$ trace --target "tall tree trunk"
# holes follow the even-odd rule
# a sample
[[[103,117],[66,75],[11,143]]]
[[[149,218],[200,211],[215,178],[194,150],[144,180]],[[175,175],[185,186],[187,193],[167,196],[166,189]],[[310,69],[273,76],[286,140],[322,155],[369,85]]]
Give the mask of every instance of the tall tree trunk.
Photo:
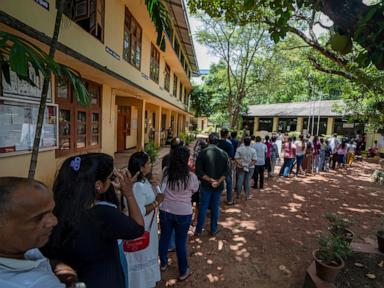
[[[34,179],[36,170],[37,163],[43,123],[48,91],[49,85],[51,78],[51,69],[47,65],[43,85],[39,109],[38,116],[35,133],[34,141],[33,145],[28,176],[29,179]],[[57,7],[57,11],[55,23],[54,31],[50,46],[49,55],[49,59],[53,59],[56,51],[60,29],[65,0],[56,0]]]

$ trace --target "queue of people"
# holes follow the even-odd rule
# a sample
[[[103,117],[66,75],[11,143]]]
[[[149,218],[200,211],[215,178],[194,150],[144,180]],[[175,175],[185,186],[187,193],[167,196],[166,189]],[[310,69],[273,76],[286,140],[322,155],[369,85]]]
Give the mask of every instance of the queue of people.
[[[218,226],[222,193],[226,191],[226,205],[232,205],[242,197],[242,190],[246,201],[252,198],[251,183],[253,178],[253,188],[264,189],[264,175],[266,170],[268,178],[274,177],[276,165],[282,156],[283,160],[279,175],[289,177],[292,173],[296,176],[352,165],[356,149],[355,142],[340,141],[335,134],[329,139],[300,135],[298,139],[287,137],[274,137],[247,136],[240,140],[226,129],[222,129],[220,140],[217,134],[211,133],[206,140],[199,138],[191,152],[179,138],[172,138],[170,152],[163,159],[162,167],[163,173],[160,183],[156,183],[151,177],[150,157],[144,152],[136,152],[129,158],[127,169],[115,169],[113,157],[103,153],[91,153],[73,156],[65,160],[58,172],[51,192],[42,182],[16,177],[0,177],[0,287],[72,287],[77,282],[86,287],[146,288],[155,287],[157,282],[161,280],[161,273],[169,269],[168,256],[170,246],[175,246],[180,281],[186,280],[191,274],[188,258],[188,232],[193,225],[195,237],[199,237],[204,231],[207,212],[210,208],[210,234],[214,236],[221,231]],[[158,234],[158,216],[160,227],[160,238]],[[194,212],[192,203],[196,203]]]

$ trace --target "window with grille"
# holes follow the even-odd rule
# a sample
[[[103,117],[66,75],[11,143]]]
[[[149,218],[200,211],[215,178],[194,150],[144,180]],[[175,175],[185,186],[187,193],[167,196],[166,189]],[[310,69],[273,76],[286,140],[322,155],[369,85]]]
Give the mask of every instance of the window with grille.
[[[87,82],[86,86],[91,98],[91,103],[89,106],[85,107],[79,105],[73,92],[71,87],[67,81],[57,81],[56,88],[56,102],[59,106],[59,146],[56,151],[56,155],[59,156],[74,152],[80,152],[92,148],[96,148],[100,147],[101,141],[101,86],[92,82]]]
[[[169,92],[170,90],[170,74],[171,76],[170,67],[166,64],[165,63],[164,79],[164,89]]]
[[[150,67],[150,78],[157,83],[159,83],[159,70],[160,58],[160,54],[153,44],[151,44],[151,48]]]
[[[133,17],[127,8],[125,8],[124,34],[123,47],[123,58],[138,69],[140,70],[141,60],[141,53],[142,33],[142,29],[138,23]]]

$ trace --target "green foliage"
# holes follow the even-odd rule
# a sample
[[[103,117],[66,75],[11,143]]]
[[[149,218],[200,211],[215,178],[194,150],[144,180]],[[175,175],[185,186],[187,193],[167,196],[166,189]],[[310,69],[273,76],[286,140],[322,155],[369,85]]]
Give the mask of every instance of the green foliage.
[[[211,102],[213,92],[208,89],[204,89],[206,88],[201,85],[194,85],[193,89],[190,94],[191,104],[191,109],[195,112],[195,116],[198,117],[210,115],[213,111],[213,108]]]
[[[196,136],[192,133],[181,132],[180,134],[179,132],[179,138],[187,145],[188,145],[192,142],[194,141],[195,137]]]
[[[352,221],[337,214],[327,212],[324,217],[328,220],[329,224],[328,230],[329,230],[331,234],[336,236],[343,237],[345,236],[346,229],[352,225]]]
[[[213,18],[222,17],[227,21],[236,24],[244,25],[248,23],[263,22],[268,24],[271,39],[276,43],[285,38],[288,32],[291,31],[292,23],[303,17],[307,18],[313,23],[317,20],[312,18],[312,11],[317,13],[321,12],[330,17],[333,22],[333,31],[339,35],[345,35],[346,39],[342,48],[338,45],[334,46],[335,50],[343,54],[351,52],[351,39],[362,48],[360,52],[360,62],[363,68],[368,63],[373,63],[379,69],[384,69],[384,50],[383,41],[384,19],[384,4],[382,1],[374,5],[366,6],[362,0],[350,1],[306,0],[297,0],[293,1],[285,0],[213,0],[209,1],[203,0],[189,0],[188,4],[193,14],[202,9]],[[357,17],[355,16],[357,11],[359,12]],[[307,10],[311,12],[306,14]]]
[[[50,76],[48,71],[52,72],[59,80],[68,79],[71,85],[79,103],[84,106],[89,105],[91,100],[84,83],[79,73],[66,65],[58,63],[48,57],[48,55],[41,49],[27,40],[7,32],[0,31],[0,67],[5,79],[8,84],[10,84],[10,75],[9,71],[12,70],[18,77],[21,80],[27,81],[30,85],[35,86],[34,82],[30,78],[29,69],[30,65],[35,71],[36,75],[42,73],[44,77]]]
[[[384,235],[384,217],[383,215],[380,219],[378,229],[378,231],[382,232]],[[383,176],[384,178],[384,175]],[[384,185],[384,182],[383,183]]]
[[[159,156],[159,147],[157,147],[153,140],[150,140],[146,145],[145,143],[144,150],[149,156],[152,167],[156,161],[158,156]]]
[[[348,243],[344,240],[338,236],[330,235],[324,236],[326,235],[319,235],[316,237],[319,245],[319,249],[317,253],[316,252],[316,257],[320,260],[324,261],[326,263],[332,263],[336,264],[336,263],[340,264],[339,262],[339,258],[346,259],[352,252],[350,247]]]
[[[157,38],[156,43],[160,48],[164,52],[166,48],[165,45],[166,41],[165,40],[165,32],[169,24],[168,21],[168,14],[163,4],[160,0],[145,0],[145,3],[148,11],[153,23],[155,26],[157,34]]]

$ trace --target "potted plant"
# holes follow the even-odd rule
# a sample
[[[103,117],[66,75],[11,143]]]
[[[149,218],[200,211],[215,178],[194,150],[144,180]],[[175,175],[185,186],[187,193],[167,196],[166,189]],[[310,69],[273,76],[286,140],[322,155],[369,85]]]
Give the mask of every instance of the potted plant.
[[[334,282],[339,271],[343,268],[345,264],[344,260],[347,256],[351,254],[351,250],[348,243],[340,237],[331,234],[327,236],[321,235],[317,235],[317,240],[319,244],[319,249],[313,251],[313,256],[315,261],[316,267],[316,273],[319,278],[325,281],[330,282]]]
[[[151,172],[152,170],[154,165],[159,154],[159,149],[154,142],[155,141],[150,140],[146,145],[145,143],[144,150],[149,156],[151,164]]]
[[[352,242],[354,235],[354,234],[351,230],[347,229],[352,225],[352,221],[348,219],[334,213],[326,213],[325,216],[329,223],[328,229],[331,234],[335,236],[338,236],[346,241],[350,244]]]
[[[380,221],[379,230],[378,228],[377,234],[378,248],[380,252],[384,253],[384,217],[382,217]]]

